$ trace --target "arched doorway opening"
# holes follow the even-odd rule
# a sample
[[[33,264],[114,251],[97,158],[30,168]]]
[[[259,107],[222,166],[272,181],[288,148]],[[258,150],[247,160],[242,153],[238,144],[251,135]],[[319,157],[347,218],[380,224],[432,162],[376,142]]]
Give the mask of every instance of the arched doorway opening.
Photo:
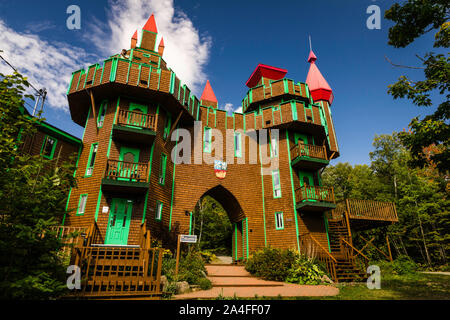
[[[197,202],[193,211],[190,223],[190,232],[198,236],[199,245],[202,250],[208,250],[218,255],[223,255],[231,257],[233,262],[245,260],[248,256],[248,221],[238,201],[231,192],[222,186],[218,185],[204,193]]]

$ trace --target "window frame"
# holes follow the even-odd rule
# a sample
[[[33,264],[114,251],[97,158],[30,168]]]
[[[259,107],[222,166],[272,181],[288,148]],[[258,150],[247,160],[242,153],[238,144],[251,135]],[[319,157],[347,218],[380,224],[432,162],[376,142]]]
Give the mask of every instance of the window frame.
[[[51,160],[53,159],[56,148],[58,141],[57,139],[49,135],[45,135],[44,138],[43,143],[41,147],[40,155],[47,159]],[[45,147],[48,140],[49,139],[55,140],[54,141],[54,145],[53,143],[52,149],[49,156],[48,154],[48,156],[43,153],[44,151],[44,147]]]
[[[170,132],[171,127],[172,117],[170,113],[166,112],[165,126],[164,128],[163,135],[163,139],[165,140],[167,139]]]
[[[235,132],[234,135],[234,151],[235,157],[241,158],[242,156],[242,136],[241,132]],[[236,137],[240,137],[238,138],[239,144],[239,150],[237,150],[236,139]]]
[[[272,180],[273,194],[274,198],[280,198],[282,197],[281,188],[281,179],[279,170],[273,170],[272,173]],[[276,172],[278,175],[279,184],[279,188],[275,188],[274,175]],[[279,191],[279,195],[277,197],[276,192],[277,191]]]
[[[270,156],[271,158],[275,158],[279,156],[279,139],[277,142],[277,139],[270,137],[269,145],[270,149]],[[275,145],[276,155],[273,155],[273,141],[275,141]]]
[[[162,219],[163,208],[164,206],[163,202],[162,202],[158,200],[156,202],[155,216],[155,220],[157,221],[161,221]],[[161,208],[160,213],[159,210],[159,208]],[[158,211],[159,213],[159,217],[158,215]]]
[[[158,178],[158,183],[162,186],[166,185],[165,184],[165,182],[167,167],[167,156],[165,153],[161,153],[160,162],[160,166],[159,170],[160,170]],[[162,178],[162,183],[161,181]]]
[[[99,113],[97,117],[97,128],[102,128],[104,124],[104,121],[106,116],[107,104],[107,100],[103,100],[100,106]],[[101,120],[101,125],[99,124],[102,113],[104,113],[103,118],[102,122]]]
[[[85,177],[91,177],[93,174],[94,169],[98,151],[98,142],[94,143],[92,143],[91,146],[89,155],[87,164],[86,166]],[[95,154],[94,162],[91,168],[90,164],[92,159],[93,153],[95,147],[97,147]],[[88,175],[88,170],[90,169],[92,168],[92,172],[89,174]]]
[[[76,216],[81,216],[85,214],[87,202],[88,196],[88,194],[80,194],[79,200],[78,203]],[[80,207],[83,197],[85,197],[84,208],[83,207],[83,212],[80,212]]]
[[[284,228],[284,215],[282,211],[277,211],[279,212],[275,212],[275,229],[278,230],[283,230]],[[278,225],[279,219],[278,221],[278,216],[281,216],[280,222],[281,220],[281,226]]]
[[[209,127],[204,127],[203,142],[203,152],[207,153],[211,153],[212,151],[212,129]],[[207,148],[206,141],[207,131],[208,133],[209,131],[209,145]]]

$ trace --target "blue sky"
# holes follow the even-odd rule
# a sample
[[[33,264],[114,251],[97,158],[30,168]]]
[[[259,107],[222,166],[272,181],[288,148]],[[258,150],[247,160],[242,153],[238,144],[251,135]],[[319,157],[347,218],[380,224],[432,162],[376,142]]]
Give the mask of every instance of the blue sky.
[[[305,81],[309,66],[306,61],[309,53],[308,34],[312,37],[313,49],[318,58],[317,65],[334,91],[335,100],[331,107],[341,155],[334,163],[340,161],[355,164],[370,164],[369,155],[375,134],[388,134],[406,129],[412,117],[428,114],[431,110],[414,106],[407,100],[394,100],[387,93],[387,86],[395,82],[401,74],[407,74],[414,79],[423,79],[423,71],[395,68],[385,61],[385,55],[398,64],[418,66],[419,62],[415,54],[423,55],[432,48],[433,34],[425,35],[406,48],[396,49],[387,45],[387,36],[390,23],[382,18],[380,30],[370,30],[366,27],[367,7],[373,4],[380,6],[382,14],[394,1],[351,0],[341,1],[328,0],[306,1],[209,1],[135,0],[127,8],[126,1],[112,2],[106,0],[86,1],[23,1],[0,1],[0,21],[10,34],[8,42],[0,40],[0,51],[26,75],[33,75],[33,85],[60,91],[70,72],[119,52],[121,48],[114,49],[115,42],[126,41],[131,37],[130,28],[140,28],[143,17],[148,17],[155,8],[157,26],[166,31],[164,37],[172,40],[173,48],[166,58],[169,64],[174,64],[174,71],[179,74],[175,64],[191,83],[195,93],[199,95],[206,79],[210,80],[221,107],[232,104],[232,108],[237,109],[247,91],[245,83],[258,62],[287,69],[289,78],[299,81]],[[50,100],[45,107],[45,118],[52,124],[81,138],[83,129],[72,122],[61,95]],[[34,49],[44,51],[59,61],[52,67],[52,59],[40,58],[38,71],[35,63],[26,64],[37,57],[34,53],[28,57],[25,49],[18,50],[14,40],[31,42]],[[76,3],[81,9],[81,30],[74,31],[66,29],[66,7]],[[192,41],[192,45],[183,45],[186,50],[175,47],[176,39]],[[65,49],[65,59],[51,52]],[[119,12],[124,5],[132,17]],[[176,34],[187,23],[188,27],[184,34]],[[135,18],[132,8],[142,8]],[[119,31],[110,29],[117,23]],[[172,7],[176,16],[169,17]],[[181,61],[173,61],[175,55]]]

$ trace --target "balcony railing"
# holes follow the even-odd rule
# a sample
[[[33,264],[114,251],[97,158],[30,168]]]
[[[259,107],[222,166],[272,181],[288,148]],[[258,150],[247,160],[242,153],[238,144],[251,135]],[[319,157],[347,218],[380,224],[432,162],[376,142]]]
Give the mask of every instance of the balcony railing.
[[[140,112],[131,111],[122,109],[119,108],[117,118],[116,124],[123,126],[128,126],[140,128],[147,129],[154,131],[156,131],[157,117],[156,115],[145,114]]]
[[[297,202],[308,201],[317,201],[324,202],[335,203],[334,189],[330,187],[312,186],[305,186],[299,188],[295,190],[295,195]]]
[[[314,145],[306,144],[299,142],[299,143],[291,148],[291,160],[293,160],[298,157],[302,157],[304,156],[317,159],[328,160],[327,158],[326,147],[324,146],[318,146]]]
[[[148,182],[148,163],[135,163],[108,159],[105,174],[105,178],[108,179],[123,181],[140,182]]]

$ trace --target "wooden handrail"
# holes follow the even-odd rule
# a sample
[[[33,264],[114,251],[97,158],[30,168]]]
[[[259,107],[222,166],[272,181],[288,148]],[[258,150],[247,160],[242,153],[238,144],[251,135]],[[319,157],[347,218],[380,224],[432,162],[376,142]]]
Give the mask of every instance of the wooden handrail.
[[[367,261],[369,261],[369,258],[366,256],[352,245],[342,237],[340,237],[340,240],[345,244],[351,248],[351,249],[355,251],[360,255]]]
[[[307,157],[320,159],[327,160],[327,156],[326,149],[325,145],[321,146],[302,143],[301,141],[297,141],[299,142],[290,149],[291,153],[291,160],[293,160],[298,157],[301,156],[307,156]]]
[[[337,261],[334,256],[330,255],[332,254],[322,246],[311,234],[308,234],[311,240],[320,248],[322,253],[323,253],[336,263],[337,263]]]
[[[365,247],[369,245],[376,249],[376,250],[382,254],[389,260],[390,260],[390,257],[385,253],[374,245],[372,242],[374,238],[373,238],[369,241],[366,239],[361,235],[359,235],[360,238],[366,242],[366,246],[362,249],[360,250],[363,251]]]
[[[334,281],[337,281],[336,266],[337,268],[337,261],[332,254],[327,251],[311,234],[306,233],[299,236],[300,252],[301,252],[310,258],[319,260],[322,263],[324,263],[329,273]]]
[[[129,126],[133,126],[152,130],[156,132],[156,127],[157,123],[156,120],[156,116],[151,114],[146,114],[139,112],[122,109],[119,107],[117,114],[116,120],[116,124]]]
[[[334,195],[334,191],[332,187],[312,186],[305,186],[295,189],[295,196],[298,201],[309,200],[323,201],[326,202],[335,203]]]
[[[148,182],[148,163],[137,163],[108,159],[104,177],[108,179],[118,180],[117,179],[123,180],[127,180],[139,182]]]

